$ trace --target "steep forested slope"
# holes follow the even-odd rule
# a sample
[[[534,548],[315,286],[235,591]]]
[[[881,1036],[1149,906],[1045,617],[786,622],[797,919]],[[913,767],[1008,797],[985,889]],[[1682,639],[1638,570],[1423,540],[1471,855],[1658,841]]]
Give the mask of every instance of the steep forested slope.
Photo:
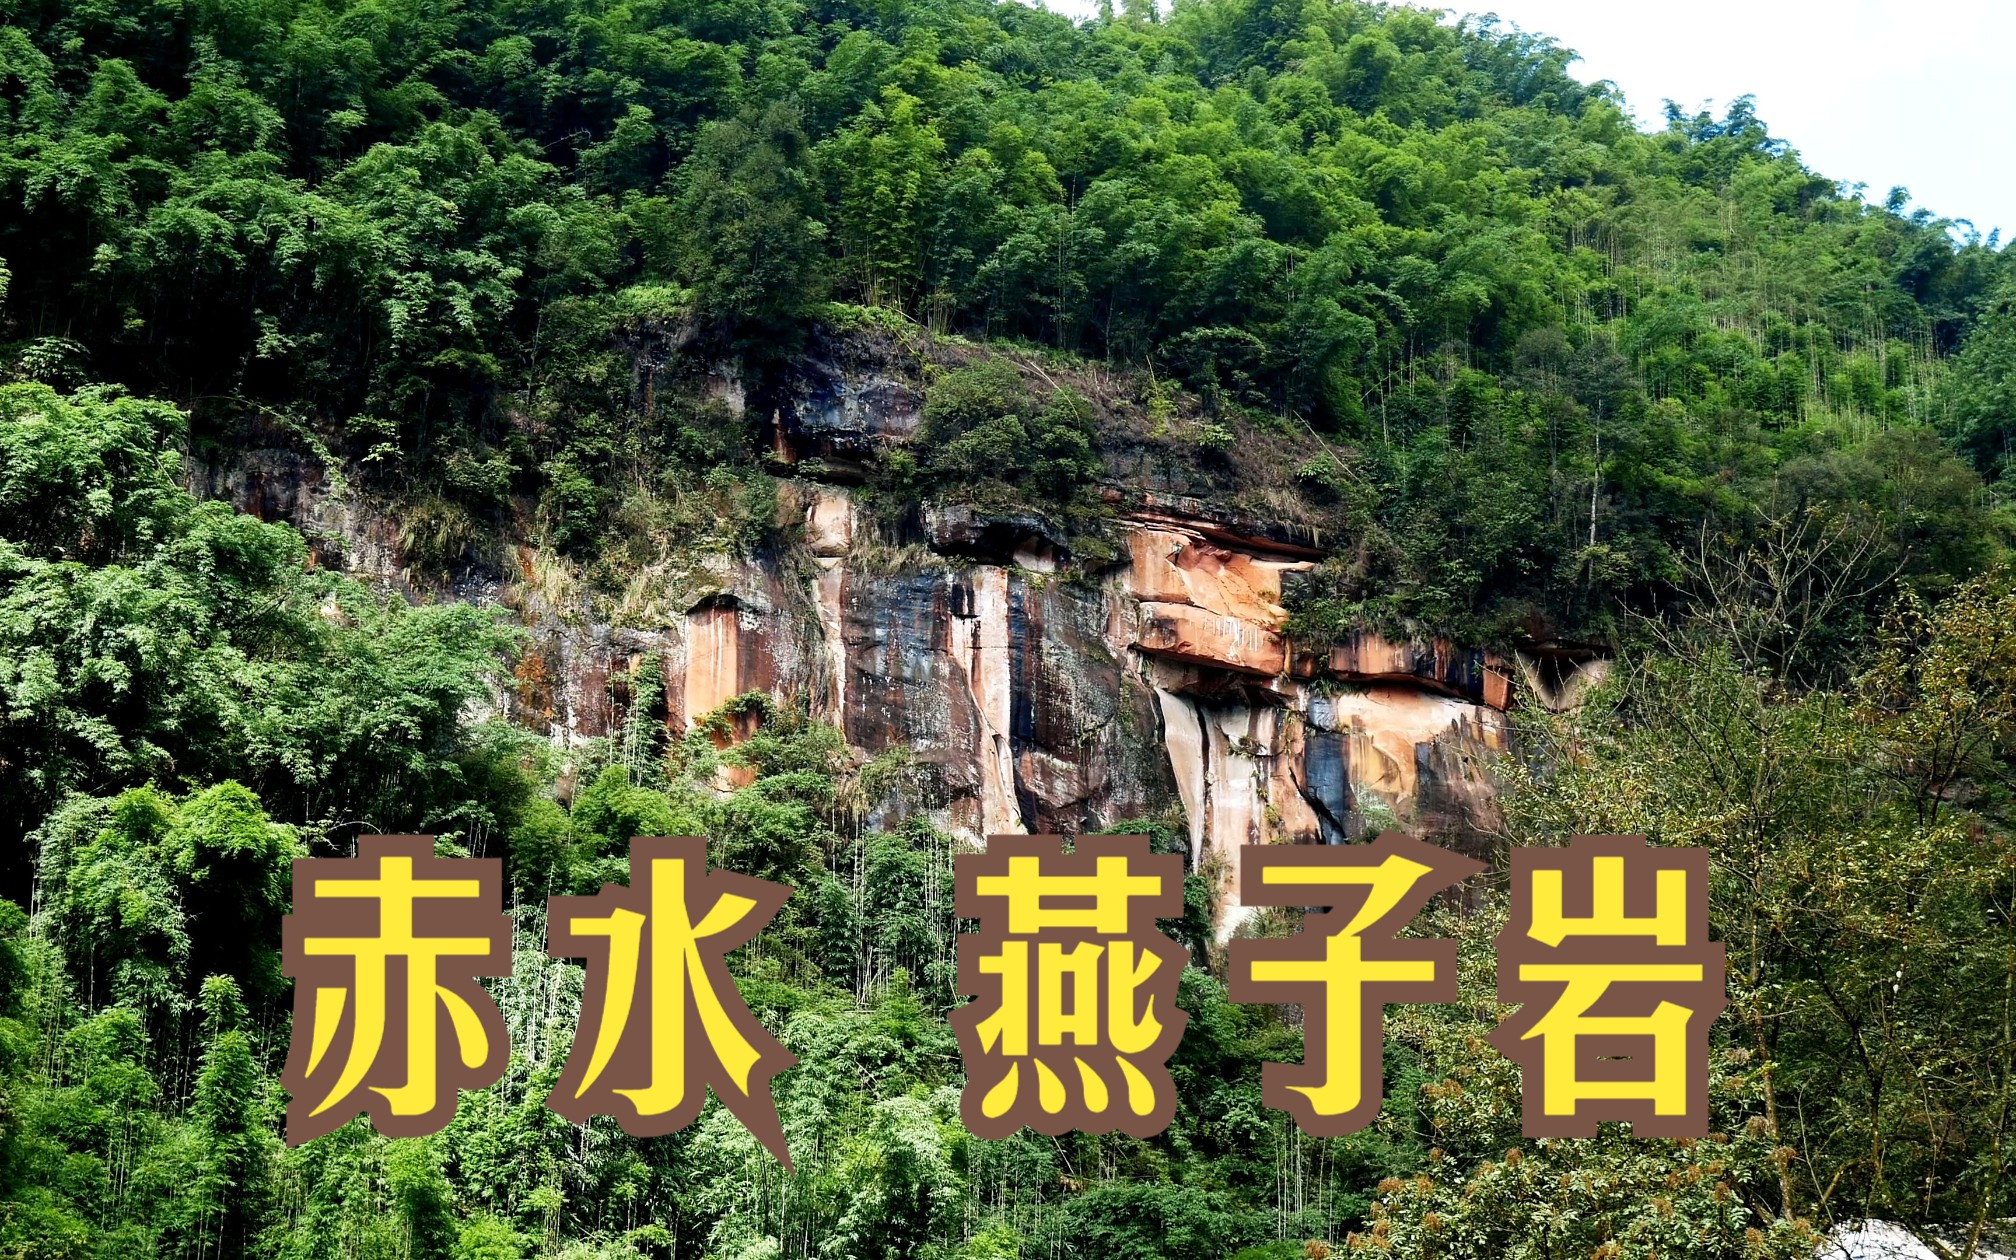
[[[1837,187],[1740,103],[1644,133],[1552,43],[1490,23],[1341,0],[1136,3],[1082,26],[1008,2],[0,0],[0,805],[0,1070],[0,1251],[25,1256],[1298,1256],[1354,1245],[1421,1255],[1800,1255],[1829,1223],[1874,1212],[1965,1242],[2016,1210],[2010,997],[2016,947],[2008,806],[2016,688],[2003,483],[2016,441],[2016,262],[1944,221]],[[1471,960],[1460,1005],[1395,1015],[1383,1122],[1353,1138],[1309,1141],[1259,1103],[1259,1062],[1297,1058],[1300,1034],[1277,1011],[1225,1002],[1206,881],[1192,879],[1178,1119],[1165,1138],[973,1141],[957,1125],[947,836],[913,809],[906,748],[866,759],[799,694],[749,694],[667,731],[659,661],[639,654],[608,736],[566,748],[480,713],[531,677],[513,610],[653,608],[666,574],[752,554],[790,574],[799,539],[778,508],[814,482],[849,486],[856,565],[880,573],[939,563],[942,513],[1043,540],[1042,582],[1086,584],[1121,561],[1120,519],[1176,491],[1250,530],[1276,522],[1319,560],[1284,595],[1299,644],[1363,632],[1619,657],[1616,682],[1576,712],[1527,705],[1490,848],[1605,829],[1712,847],[1733,1004],[1719,1026],[1713,1142],[1517,1142],[1516,1076],[1476,1039],[1496,1020],[1486,959],[1497,894],[1431,911]],[[276,1137],[287,1015],[274,955],[290,857],[340,851],[365,831],[442,833],[447,850],[506,857],[521,934],[519,974],[496,989],[513,1034],[514,1067],[436,1139],[388,1143],[359,1125],[290,1153]],[[754,1007],[804,1062],[778,1086],[798,1165],[786,1174],[719,1110],[667,1139],[575,1130],[542,1108],[570,1036],[580,971],[542,958],[543,900],[615,877],[632,834],[712,834],[722,862],[799,889],[739,971]],[[867,351],[898,362],[924,400],[913,430],[843,451],[797,452],[807,361]],[[384,581],[361,581],[338,545],[189,492],[239,484],[265,449],[287,449],[391,541]],[[1128,826],[1182,850],[1187,822],[1173,796]]]
[[[1967,564],[1941,548],[1981,532],[1937,450],[1884,432],[1941,429],[1993,473],[2007,444],[2006,363],[1978,342],[1967,357],[1988,380],[1949,384],[1942,366],[1990,307],[2007,268],[1987,244],[1956,246],[1946,224],[1863,202],[1810,171],[1742,105],[1639,135],[1613,99],[1568,77],[1565,52],[1530,35],[1359,5],[1198,4],[1159,24],[1133,15],[1082,30],[1043,12],[955,3],[863,8],[748,5],[57,5],[19,10],[6,29],[8,326],[25,373],[57,384],[106,379],[192,408],[200,441],[261,421],[298,427],[397,496],[428,501],[448,552],[534,494],[549,537],[592,550],[619,466],[648,452],[621,422],[612,337],[637,319],[700,319],[721,347],[779,362],[826,298],[896,311],[929,327],[1144,365],[1203,393],[1230,423],[1308,422],[1335,441],[1304,473],[1308,491],[1371,543],[1336,574],[1338,599],[1477,630],[1535,608],[1582,623],[1671,576],[1669,549],[1704,513],[1735,521],[1775,483],[1784,499],[1885,499],[1882,479],[1931,486],[1927,502],[1891,504],[1912,568]]]

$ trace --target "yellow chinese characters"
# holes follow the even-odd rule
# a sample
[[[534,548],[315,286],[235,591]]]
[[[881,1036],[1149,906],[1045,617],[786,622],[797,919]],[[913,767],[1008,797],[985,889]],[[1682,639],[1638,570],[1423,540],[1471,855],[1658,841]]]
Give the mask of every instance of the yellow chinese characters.
[[[1177,1103],[1167,1063],[1189,1020],[1175,1002],[1188,953],[1155,925],[1183,913],[1183,858],[1151,854],[1145,836],[1082,836],[1068,853],[1058,836],[993,836],[984,853],[960,855],[954,871],[956,913],[980,925],[959,939],[958,992],[974,999],[950,1014],[967,1073],[961,1116],[978,1137],[1003,1138],[1022,1128],[1151,1136],[1168,1127]],[[1536,1137],[1592,1135],[1600,1121],[1628,1121],[1639,1136],[1682,1137],[1707,1133],[1707,1028],[1724,1007],[1725,947],[1708,939],[1706,851],[1649,847],[1641,837],[1582,836],[1565,848],[1512,850],[1510,914],[1498,938],[1498,999],[1521,1008],[1489,1037],[1523,1071],[1523,1132]],[[511,948],[499,860],[435,857],[432,836],[367,836],[355,858],[296,861],[293,912],[285,921],[283,972],[296,980],[294,1034],[285,1071],[288,1141],[297,1144],[334,1130],[363,1110],[385,1135],[416,1136],[440,1130],[454,1114],[458,1092],[498,1081],[509,1053],[503,1019],[479,979],[510,974]],[[576,1124],[609,1114],[632,1136],[661,1135],[690,1123],[711,1091],[788,1168],[788,1150],[770,1082],[796,1061],[742,1001],[725,959],[775,918],[791,889],[708,866],[704,839],[640,838],[631,842],[629,886],[548,900],[549,955],[587,960],[580,1024],[548,1104]],[[1239,851],[1238,894],[1243,905],[1308,911],[1293,937],[1233,939],[1227,957],[1231,1000],[1299,1007],[1305,1039],[1303,1062],[1264,1064],[1261,1097],[1313,1136],[1340,1136],[1370,1124],[1381,1108],[1385,1005],[1456,999],[1456,942],[1399,935],[1431,897],[1484,870],[1480,863],[1390,831],[1371,844],[1249,846]]]
[[[1389,831],[1370,845],[1316,846],[1247,846],[1240,851],[1239,896],[1245,906],[1326,907],[1328,912],[1308,916],[1300,933],[1285,939],[1242,939],[1231,942],[1229,996],[1235,1002],[1293,1002],[1305,1011],[1305,1063],[1298,1065],[1267,1063],[1262,1068],[1263,1102],[1291,1114],[1306,1134],[1334,1137],[1364,1127],[1376,1116],[1381,1102],[1383,1006],[1390,1003],[1452,1001],[1456,996],[1455,941],[1395,940],[1395,935],[1433,894],[1483,869],[1477,862]]]
[[[1725,1005],[1725,947],[1707,940],[1707,853],[1697,849],[1653,849],[1640,837],[1585,836],[1563,849],[1520,849],[1513,851],[1511,919],[1499,937],[1499,999],[1523,1008],[1491,1034],[1492,1043],[1522,1066],[1524,1132],[1530,1136],[1590,1136],[1602,1120],[1629,1120],[1638,1136],[1699,1137],[1707,1133],[1707,1026]]]
[[[980,920],[980,932],[963,935],[959,945],[959,990],[977,999],[952,1014],[968,1077],[961,1110],[968,1129],[982,1137],[1004,1137],[1026,1124],[1043,1133],[1123,1131],[1145,1137],[1166,1128],[1176,1104],[1166,1063],[1188,1019],[1174,1004],[1186,951],[1155,929],[1155,919],[1182,913],[1182,858],[1149,853],[1146,837],[1081,837],[1070,854],[1056,836],[994,836],[984,854],[963,855],[954,867],[957,914]]]
[[[632,841],[630,887],[607,885],[594,897],[557,897],[549,900],[549,955],[589,959],[587,986],[577,1037],[549,1103],[558,1113],[579,1124],[596,1114],[612,1114],[633,1137],[663,1134],[684,1126],[700,1111],[708,1088],[788,1167],[789,1159],[770,1087],[771,1077],[796,1061],[747,1008],[726,969],[725,955],[767,925],[792,892],[786,887],[744,875],[706,869],[706,841],[692,838],[640,838]]]
[[[283,971],[296,981],[293,1042],[282,1080],[290,1095],[286,1139],[293,1145],[331,1131],[364,1109],[382,1134],[413,1137],[440,1129],[454,1113],[458,1090],[486,1087],[502,1075],[507,1049],[502,1017],[476,978],[510,974],[509,918],[501,913],[501,861],[435,858],[432,836],[364,836],[355,859],[304,859],[294,862],[294,911],[283,923]],[[444,1036],[454,1047],[452,1059],[442,1045]]]

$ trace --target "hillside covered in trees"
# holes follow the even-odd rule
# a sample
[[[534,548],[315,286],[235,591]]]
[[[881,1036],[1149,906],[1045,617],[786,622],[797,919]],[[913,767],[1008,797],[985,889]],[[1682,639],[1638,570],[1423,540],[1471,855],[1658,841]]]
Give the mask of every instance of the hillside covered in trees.
[[[2016,1214],[2016,585],[2007,566],[2016,467],[2016,257],[1891,195],[1878,203],[1815,172],[1743,102],[1644,131],[1554,43],[1493,22],[1347,0],[1131,0],[1089,22],[987,0],[0,0],[0,1144],[0,1256],[73,1257],[1289,1260],[1364,1251],[1412,1257],[1803,1257],[1844,1221],[1898,1220],[1951,1256],[1979,1255]],[[795,504],[838,485],[859,515],[849,563],[882,576],[945,568],[948,511],[1052,589],[1085,589],[1124,563],[1128,514],[1177,500],[1307,555],[1282,595],[1284,632],[1326,649],[1362,633],[1613,665],[1575,705],[1514,700],[1486,823],[1450,840],[1483,857],[1592,831],[1711,849],[1715,935],[1730,949],[1730,1008],[1716,1024],[1711,1140],[1520,1139],[1517,1071],[1486,1045],[1503,881],[1424,911],[1422,930],[1462,941],[1463,1001],[1391,1010],[1383,1117],[1359,1135],[1311,1140],[1260,1102],[1260,1063],[1300,1059],[1298,1013],[1228,1002],[1210,880],[1189,880],[1177,1117],[1165,1136],[974,1139],[959,1124],[950,858],[971,845],[923,800],[909,747],[863,750],[810,695],[758,687],[675,722],[651,652],[597,684],[615,718],[588,740],[522,721],[543,624],[688,614],[724,563],[816,580]],[[512,1036],[512,1067],[435,1138],[383,1140],[361,1122],[293,1150],[279,1138],[290,995],[277,958],[292,858],[343,854],[371,833],[437,833],[442,852],[505,859],[518,969],[492,987]],[[720,1107],[661,1139],[570,1125],[544,1107],[572,1037],[581,968],[545,957],[544,900],[621,879],[630,836],[710,835],[717,863],[797,888],[778,920],[733,962],[748,1003],[802,1062],[776,1082],[795,1165],[787,1172]],[[843,360],[922,399],[903,433],[789,453],[811,363]],[[336,538],[252,492],[270,450],[312,463],[355,534]],[[1196,830],[1174,788],[1103,825],[1190,854]],[[1119,716],[1105,738],[1161,748]]]

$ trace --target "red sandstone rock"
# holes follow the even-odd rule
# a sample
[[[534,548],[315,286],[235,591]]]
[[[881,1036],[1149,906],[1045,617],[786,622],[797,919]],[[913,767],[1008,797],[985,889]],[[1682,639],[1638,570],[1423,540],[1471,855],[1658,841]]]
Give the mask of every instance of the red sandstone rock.
[[[1271,676],[1285,671],[1287,660],[1287,641],[1277,630],[1235,617],[1183,604],[1144,602],[1140,607],[1140,622],[1134,644],[1144,651],[1191,663],[1213,665],[1242,673]]]

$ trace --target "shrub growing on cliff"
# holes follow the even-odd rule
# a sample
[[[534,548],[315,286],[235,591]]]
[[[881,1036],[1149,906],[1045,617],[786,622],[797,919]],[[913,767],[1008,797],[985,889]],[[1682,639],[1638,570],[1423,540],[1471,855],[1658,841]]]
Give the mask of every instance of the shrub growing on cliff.
[[[1080,506],[1080,495],[1104,470],[1096,448],[1091,403],[1070,389],[1056,389],[1046,398],[1036,397],[1011,362],[992,358],[978,365],[948,372],[930,387],[915,448],[927,493],[942,500],[1003,509],[1031,509],[1058,516]]]

